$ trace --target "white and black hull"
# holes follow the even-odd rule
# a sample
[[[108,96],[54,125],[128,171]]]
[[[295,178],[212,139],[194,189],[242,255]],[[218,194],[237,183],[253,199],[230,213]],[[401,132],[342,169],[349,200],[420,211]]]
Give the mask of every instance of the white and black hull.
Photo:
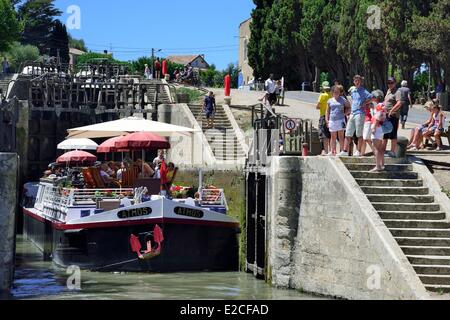
[[[237,271],[239,266],[238,249],[238,241],[239,225],[226,216],[212,213],[208,210],[203,211],[202,217],[186,217],[184,213],[199,212],[203,209],[177,205],[166,199],[140,205],[141,209],[152,211],[149,215],[137,218],[117,219],[117,216],[123,216],[124,209],[119,209],[103,215],[94,215],[76,220],[70,223],[62,223],[50,220],[34,209],[24,208],[24,233],[43,253],[45,258],[51,259],[59,266],[66,267],[74,265],[84,269],[100,271],[155,272],[206,271]],[[147,242],[151,240],[153,253],[158,253],[148,259],[141,259],[132,249],[130,242],[130,235],[137,235],[144,250]],[[158,251],[152,233],[157,224],[162,230],[164,239]],[[182,207],[184,208],[183,215],[177,216],[173,212]]]

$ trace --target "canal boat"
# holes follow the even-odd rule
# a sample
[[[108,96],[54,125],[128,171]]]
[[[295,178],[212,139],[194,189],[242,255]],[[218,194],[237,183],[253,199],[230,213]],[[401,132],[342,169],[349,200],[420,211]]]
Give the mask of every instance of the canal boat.
[[[91,189],[66,188],[49,179],[43,179],[37,184],[26,184],[24,192],[24,235],[41,250],[45,259],[50,259],[60,267],[77,266],[81,268],[96,271],[155,272],[211,271],[238,271],[238,242],[237,235],[240,231],[238,221],[227,215],[227,204],[223,189],[201,189],[199,198],[173,199],[158,195],[149,195],[147,188]]]

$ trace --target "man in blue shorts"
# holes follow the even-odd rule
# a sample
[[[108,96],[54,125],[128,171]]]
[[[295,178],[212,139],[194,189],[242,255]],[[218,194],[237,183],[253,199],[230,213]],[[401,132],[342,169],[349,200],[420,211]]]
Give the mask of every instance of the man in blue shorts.
[[[367,104],[370,103],[373,97],[362,85],[363,77],[359,75],[354,76],[354,81],[355,89],[351,92],[352,103],[351,114],[348,121],[346,132],[346,141],[344,150],[338,156],[347,156],[349,155],[348,151],[355,133],[358,139],[358,146],[357,151],[353,153],[355,157],[360,157],[363,143],[363,135],[365,119],[365,109]]]

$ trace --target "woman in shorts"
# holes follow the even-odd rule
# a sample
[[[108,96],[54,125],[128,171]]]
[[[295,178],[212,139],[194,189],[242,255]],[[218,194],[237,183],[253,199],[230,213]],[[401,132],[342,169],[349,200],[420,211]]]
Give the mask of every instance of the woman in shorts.
[[[345,114],[346,108],[351,108],[350,104],[343,96],[344,89],[342,85],[338,85],[333,87],[332,91],[333,97],[327,101],[328,106],[326,113],[326,123],[328,127],[331,134],[331,151],[327,156],[336,156],[337,152],[337,138],[339,138],[340,147],[340,151],[343,151],[344,147],[345,137],[346,123]]]

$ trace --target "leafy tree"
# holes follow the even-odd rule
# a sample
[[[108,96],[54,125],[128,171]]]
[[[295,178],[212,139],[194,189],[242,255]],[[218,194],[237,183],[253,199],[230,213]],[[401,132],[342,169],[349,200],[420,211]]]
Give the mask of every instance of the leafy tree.
[[[431,4],[431,10],[427,16],[424,16],[417,13],[413,15],[411,28],[414,35],[411,45],[423,54],[428,62],[430,62],[433,72],[433,78],[436,80],[441,80],[441,68],[444,72],[444,81],[448,86],[450,83],[450,51],[448,45],[450,42],[450,22],[449,18],[450,14],[450,3],[446,0],[439,0]]]
[[[249,44],[249,63],[254,68],[256,77],[266,78],[270,73],[274,73],[277,78],[284,76],[286,80],[287,86],[296,87],[300,86],[299,79],[309,80],[312,74],[308,56],[301,42],[300,33],[301,10],[302,2],[297,0],[255,1],[256,7],[252,13],[252,22],[250,26],[252,34]]]
[[[88,52],[88,50],[83,39],[77,39],[73,38],[70,34],[68,35],[69,39],[69,48],[73,48],[86,52]]]
[[[24,67],[26,62],[39,62],[43,59],[39,54],[38,48],[30,45],[22,45],[16,41],[10,48],[6,55],[10,63],[11,71],[14,72],[22,72],[21,68]]]
[[[216,67],[213,63],[206,71],[201,71],[200,74],[201,81],[204,86],[209,87],[213,87],[215,86],[215,82],[214,79],[218,71],[217,72]]]
[[[56,58],[59,54],[60,59],[62,63],[69,63],[69,38],[66,27],[58,20],[56,20],[48,41],[49,55]]]
[[[19,8],[18,13],[20,18],[24,24],[24,30],[21,40],[22,44],[29,44],[37,46],[41,54],[48,54],[47,45],[48,47],[49,38],[55,25],[55,17],[59,16],[63,13],[54,6],[54,0],[26,0]]]
[[[8,0],[0,0],[0,51],[6,51],[10,46],[13,42],[19,39],[22,26],[17,20],[16,14],[13,7],[12,3]]]

